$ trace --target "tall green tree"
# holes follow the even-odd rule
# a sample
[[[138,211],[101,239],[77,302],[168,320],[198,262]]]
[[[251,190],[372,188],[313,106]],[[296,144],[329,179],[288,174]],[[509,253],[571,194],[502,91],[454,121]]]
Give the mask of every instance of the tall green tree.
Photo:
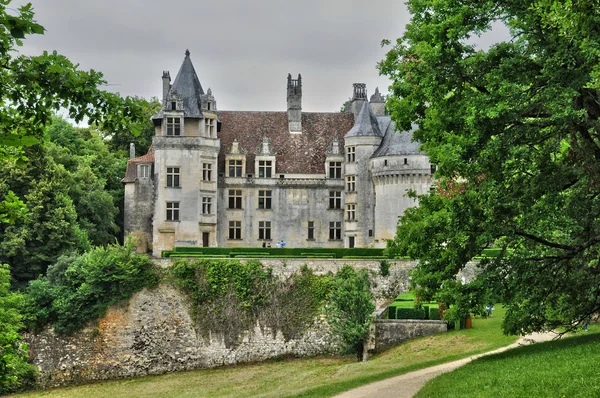
[[[329,297],[329,305],[327,313],[332,335],[340,339],[342,354],[356,354],[358,361],[362,360],[365,340],[368,335],[375,307],[372,293],[370,289],[370,283],[368,272],[364,269],[357,272],[352,267],[345,265],[336,274],[333,287]]]
[[[380,65],[381,72],[394,80],[387,106],[400,129],[409,129],[414,122],[418,127],[414,134],[437,167],[437,191],[419,198],[420,208],[408,210],[401,220],[396,238],[390,245],[391,250],[420,259],[414,282],[424,297],[451,297],[464,312],[477,311],[485,294],[481,290],[490,289],[509,306],[503,329],[508,333],[523,333],[562,326],[575,327],[600,311],[600,99],[598,93],[600,78],[600,6],[593,0],[518,0],[514,1],[408,0],[412,20]],[[502,248],[499,258],[481,262],[481,272],[474,283],[463,284],[456,281],[456,273],[489,245]],[[473,38],[489,31],[493,23],[504,23],[510,30],[510,40],[497,43],[484,51],[472,45]]]

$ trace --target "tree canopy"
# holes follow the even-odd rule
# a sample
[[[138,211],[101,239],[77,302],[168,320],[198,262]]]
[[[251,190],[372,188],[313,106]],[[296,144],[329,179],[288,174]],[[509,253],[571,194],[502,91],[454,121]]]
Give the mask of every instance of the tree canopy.
[[[503,329],[508,333],[523,333],[562,326],[575,327],[600,311],[600,124],[600,103],[598,93],[600,81],[600,9],[596,1],[546,0],[487,1],[443,0],[408,0],[412,19],[403,36],[396,41],[380,65],[381,72],[393,80],[387,106],[398,127],[407,129],[416,124],[414,135],[437,168],[435,176],[437,189],[419,199],[419,207],[407,211],[400,221],[396,238],[389,246],[391,250],[420,260],[413,280],[421,295],[453,301],[459,312],[478,312],[489,293],[509,306]],[[500,251],[498,258],[482,260],[480,273],[474,282],[462,283],[456,279],[457,272],[486,247],[498,247]],[[473,38],[490,31],[493,23],[504,23],[510,30],[510,40],[496,43],[484,51],[473,45]]]

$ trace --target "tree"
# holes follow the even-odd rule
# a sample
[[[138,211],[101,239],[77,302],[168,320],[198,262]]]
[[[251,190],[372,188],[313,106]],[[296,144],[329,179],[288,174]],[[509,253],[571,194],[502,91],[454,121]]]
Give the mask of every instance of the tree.
[[[506,333],[522,333],[559,327],[574,328],[600,311],[600,136],[598,91],[600,80],[600,16],[596,2],[589,0],[574,1],[538,0],[436,1],[408,0],[412,21],[381,63],[380,71],[393,79],[388,107],[398,127],[409,130],[412,122],[419,126],[414,135],[437,167],[436,180],[437,190],[419,199],[419,208],[408,210],[400,222],[396,237],[389,249],[421,260],[413,279],[424,299],[451,293],[455,303],[466,311],[476,311],[488,288],[507,304],[508,311],[503,327]],[[467,262],[491,245],[502,249],[497,259],[481,261],[481,272],[474,283],[462,284],[456,281],[456,274]],[[511,39],[491,46],[487,51],[478,50],[469,39],[487,32],[494,21],[503,23],[510,29]]]
[[[20,165],[26,158],[21,148],[39,143],[46,127],[57,110],[65,108],[70,118],[81,122],[85,117],[91,125],[101,123],[103,128],[108,131],[118,131],[129,130],[135,134],[139,134],[139,125],[133,122],[144,116],[140,104],[131,98],[122,98],[115,94],[104,91],[98,88],[106,83],[103,79],[102,74],[93,70],[88,72],[79,70],[78,66],[56,52],[33,56],[18,55],[16,50],[24,38],[30,35],[44,33],[44,28],[34,20],[33,6],[29,3],[15,10],[10,7],[11,0],[0,0],[0,159],[17,159]],[[19,215],[20,201],[8,191],[0,197],[0,220],[11,221]],[[11,212],[7,217],[3,211]]]
[[[370,282],[367,271],[363,269],[357,273],[351,266],[344,265],[336,275],[329,301],[328,316],[332,335],[340,339],[341,343],[341,353],[346,354],[355,354],[360,361],[363,354],[364,342],[369,332],[369,328],[372,320],[372,314],[375,308],[373,301],[373,295],[370,290]]]
[[[19,332],[23,325],[22,318],[20,310],[23,304],[23,295],[9,292],[10,284],[10,273],[8,265],[4,264],[0,264],[0,314],[0,394],[5,395],[19,389],[28,383],[33,381],[35,370],[33,366],[27,362],[27,346],[23,343]]]

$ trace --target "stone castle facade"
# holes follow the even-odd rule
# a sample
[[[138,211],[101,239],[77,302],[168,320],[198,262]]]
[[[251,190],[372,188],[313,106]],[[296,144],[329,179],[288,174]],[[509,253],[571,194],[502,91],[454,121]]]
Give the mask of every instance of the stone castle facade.
[[[288,247],[384,247],[387,239],[394,238],[398,217],[415,202],[405,195],[408,189],[424,194],[431,188],[433,167],[409,131],[396,132],[394,124],[384,110],[384,99],[378,91],[368,99],[365,84],[354,84],[353,96],[345,112],[328,113],[302,112],[302,78],[287,77],[287,112],[219,111],[211,89],[204,92],[187,50],[186,56],[173,83],[168,72],[163,72],[163,107],[153,118],[155,133],[150,151],[145,156],[135,157],[133,147],[125,178],[125,233],[137,237],[138,249],[152,251],[155,256],[176,246],[258,247],[285,239]]]

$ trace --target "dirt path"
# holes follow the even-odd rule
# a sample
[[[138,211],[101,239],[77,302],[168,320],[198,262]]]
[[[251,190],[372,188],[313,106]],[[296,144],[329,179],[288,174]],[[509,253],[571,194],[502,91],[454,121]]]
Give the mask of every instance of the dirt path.
[[[552,340],[557,335],[553,333],[535,333],[530,335],[522,337],[515,343],[499,349],[459,360],[415,371],[363,386],[346,392],[336,396],[335,398],[361,398],[365,397],[388,398],[411,398],[424,386],[426,382],[442,374],[453,370],[468,363],[473,360],[483,356],[502,352],[512,348],[533,343]]]

